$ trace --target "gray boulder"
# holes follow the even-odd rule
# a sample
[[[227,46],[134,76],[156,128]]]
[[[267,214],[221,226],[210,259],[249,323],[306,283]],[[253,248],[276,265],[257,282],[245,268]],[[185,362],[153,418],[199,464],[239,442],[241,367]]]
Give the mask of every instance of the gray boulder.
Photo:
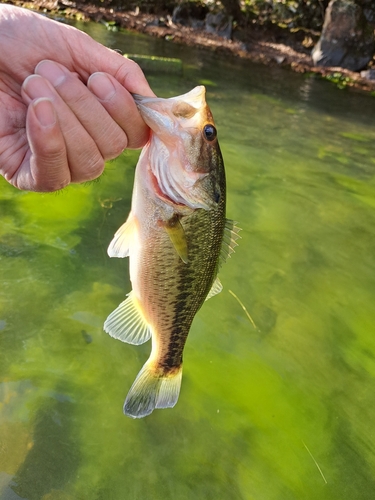
[[[232,35],[232,23],[233,19],[232,16],[227,16],[222,12],[215,14],[211,13],[207,14],[205,21],[205,29],[208,33],[212,33],[228,39],[230,39]]]
[[[354,71],[358,71],[366,67],[373,57],[375,50],[374,25],[375,19],[375,9],[374,2],[366,0],[331,0],[326,10],[324,23],[321,36],[318,42],[312,52],[313,63],[317,66],[321,66],[330,67],[334,66],[345,68]]]

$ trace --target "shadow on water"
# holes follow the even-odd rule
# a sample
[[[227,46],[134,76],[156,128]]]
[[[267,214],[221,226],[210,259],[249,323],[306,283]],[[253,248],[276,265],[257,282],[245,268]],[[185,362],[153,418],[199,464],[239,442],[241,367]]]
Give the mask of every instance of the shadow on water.
[[[80,460],[80,455],[77,438],[74,434],[74,405],[65,397],[66,387],[62,387],[62,392],[56,387],[56,397],[45,399],[34,415],[33,443],[22,464],[14,476],[12,489],[20,497],[30,500],[34,500],[58,498],[57,494],[58,490],[64,490],[75,477]]]

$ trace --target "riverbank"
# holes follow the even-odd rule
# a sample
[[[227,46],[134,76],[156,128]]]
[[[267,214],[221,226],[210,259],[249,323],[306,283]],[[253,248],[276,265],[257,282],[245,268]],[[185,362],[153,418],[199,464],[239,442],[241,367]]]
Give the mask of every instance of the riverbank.
[[[280,65],[300,73],[314,73],[333,82],[340,88],[351,88],[368,92],[375,93],[375,81],[363,77],[360,73],[338,68],[332,68],[314,67],[310,54],[313,46],[318,38],[318,34],[299,31],[293,33],[276,26],[268,29],[254,25],[246,29],[234,31],[232,39],[227,39],[198,28],[188,27],[173,23],[168,16],[164,17],[138,12],[128,12],[67,0],[38,0],[31,2],[14,0],[8,3],[47,13],[53,16],[73,18],[104,23],[109,29],[122,28],[166,39],[174,43],[196,46],[209,49],[222,54],[241,58],[268,65]]]

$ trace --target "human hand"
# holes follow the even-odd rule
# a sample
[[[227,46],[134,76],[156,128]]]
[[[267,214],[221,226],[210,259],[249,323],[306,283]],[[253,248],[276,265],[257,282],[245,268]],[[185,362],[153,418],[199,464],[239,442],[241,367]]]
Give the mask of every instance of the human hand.
[[[82,182],[96,178],[102,173],[105,161],[119,155],[126,147],[137,148],[144,145],[148,137],[148,129],[141,118],[130,92],[152,96],[152,92],[138,65],[96,42],[87,35],[73,28],[28,11],[7,5],[0,5],[0,141],[0,173],[12,184],[21,189],[40,191],[53,191],[62,188],[71,182]]]

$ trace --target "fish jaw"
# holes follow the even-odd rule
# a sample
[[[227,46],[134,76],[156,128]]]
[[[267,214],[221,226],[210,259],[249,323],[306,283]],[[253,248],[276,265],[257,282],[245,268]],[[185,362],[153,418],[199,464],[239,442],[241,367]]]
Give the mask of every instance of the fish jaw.
[[[206,125],[216,131],[211,112],[205,101],[205,86],[199,86],[186,94],[168,99],[135,96],[135,100],[142,116],[151,129],[151,133],[149,145],[150,170],[156,182],[158,192],[177,205],[184,205],[193,209],[201,208],[208,210],[215,208],[222,194],[216,176],[218,165],[222,160],[219,146],[216,137],[212,140],[207,140],[204,133]]]

